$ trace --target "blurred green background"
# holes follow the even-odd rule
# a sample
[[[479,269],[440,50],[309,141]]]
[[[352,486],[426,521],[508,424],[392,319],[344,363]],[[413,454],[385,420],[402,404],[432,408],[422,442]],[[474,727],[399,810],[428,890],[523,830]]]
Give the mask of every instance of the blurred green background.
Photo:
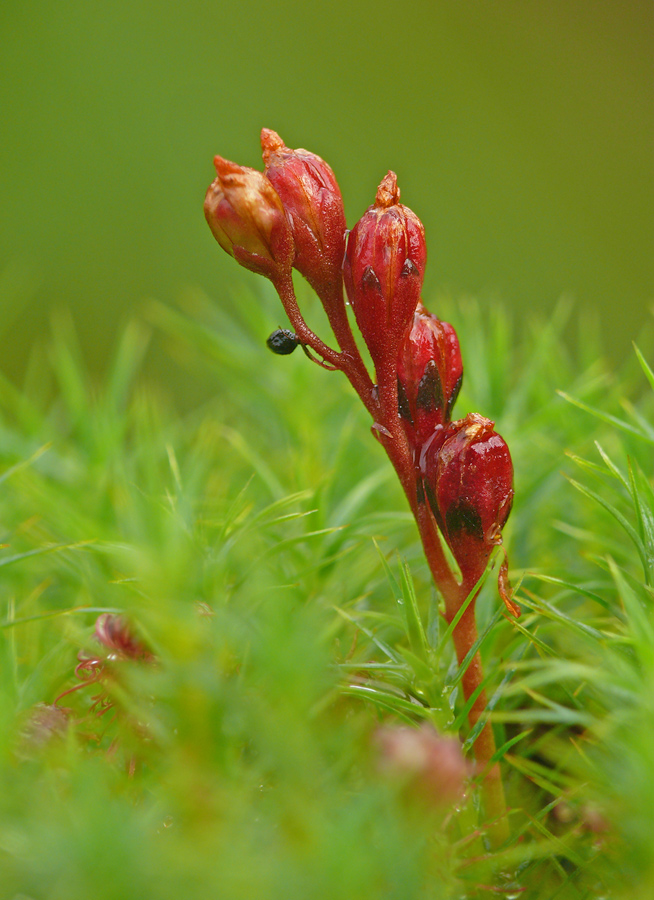
[[[0,104],[3,137],[0,146],[0,272],[2,368],[20,381],[33,344],[48,332],[51,308],[71,307],[91,366],[101,370],[120,322],[150,297],[173,302],[188,285],[200,285],[220,302],[233,303],[231,287],[256,277],[237,268],[215,245],[201,215],[204,192],[213,175],[214,153],[260,167],[258,133],[263,125],[279,131],[289,145],[306,147],[327,158],[340,180],[350,227],[373,199],[376,186],[389,167],[397,171],[404,201],[424,219],[430,255],[425,294],[499,296],[528,316],[532,310],[550,311],[563,293],[575,297],[579,305],[599,309],[613,355],[623,356],[649,313],[654,291],[654,81],[654,5],[651,0],[533,0],[427,0],[299,3],[286,0],[235,3],[162,0],[4,0],[1,5]]]

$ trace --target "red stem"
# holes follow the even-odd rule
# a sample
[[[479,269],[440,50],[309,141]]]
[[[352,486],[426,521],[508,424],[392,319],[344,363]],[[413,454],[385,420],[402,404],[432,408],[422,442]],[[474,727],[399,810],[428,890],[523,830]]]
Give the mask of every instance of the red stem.
[[[275,286],[291,324],[301,343],[311,349],[326,362],[345,374],[368,411],[375,419],[378,414],[377,404],[373,384],[362,360],[348,324],[347,329],[350,333],[349,339],[341,321],[336,340],[344,340],[347,348],[346,352],[339,353],[327,345],[306,325],[298,306],[291,275],[274,282]]]
[[[494,847],[498,847],[509,838],[509,830],[506,815],[506,804],[499,762],[490,763],[497,749],[490,720],[486,722],[474,742],[473,749],[482,781],[483,798],[489,827],[489,837]],[[481,688],[484,678],[480,653],[476,652],[462,676],[462,688],[466,702],[478,691],[468,714],[470,729],[474,728],[487,707],[487,698],[485,689]],[[476,595],[469,603],[453,631],[453,640],[458,661],[460,666],[478,638],[475,617]],[[460,586],[460,603],[465,602],[469,593],[474,587],[464,581]]]
[[[341,295],[323,298],[331,325],[342,352],[337,352],[322,342],[306,324],[299,309],[290,277],[275,284],[292,326],[301,341],[325,361],[344,373],[380,429],[377,433],[397,474],[417,524],[426,559],[435,583],[444,598],[446,622],[451,623],[474,587],[465,580],[461,583],[456,580],[446,559],[434,519],[423,498],[418,496],[420,476],[398,412],[397,371],[392,354],[376,369],[379,397],[375,396],[374,387],[354,340]],[[496,747],[491,724],[487,721],[474,742],[473,750],[482,778],[482,789],[492,845],[498,847],[509,838],[505,799],[499,763],[491,763]],[[474,728],[487,707],[481,658],[477,651],[462,676],[462,689],[466,703],[476,693],[468,717],[470,728]],[[453,640],[458,661],[460,666],[477,640],[474,596],[453,630]]]
[[[476,582],[469,583],[465,578],[460,585],[455,578],[445,557],[434,519],[423,498],[418,498],[419,475],[398,413],[396,367],[389,365],[377,369],[380,398],[381,425],[391,434],[381,439],[404,489],[418,527],[425,554],[432,576],[444,599],[446,621],[450,623],[467,599]],[[488,833],[493,846],[498,847],[508,839],[509,833],[504,792],[499,764],[491,763],[496,747],[491,723],[487,721],[474,742],[473,751],[482,779],[482,789],[487,818],[491,823]],[[470,729],[474,728],[487,707],[486,691],[481,687],[484,679],[481,658],[477,651],[462,676],[462,689],[466,702],[477,693],[468,715]],[[475,616],[476,595],[469,603],[453,631],[453,640],[458,661],[460,666],[477,640]]]
[[[326,290],[319,293],[320,298],[341,351],[352,360],[353,367],[357,369],[360,381],[369,397],[373,394],[374,386],[361,356],[353,334],[351,328],[344,300],[342,281],[339,285],[332,285]]]

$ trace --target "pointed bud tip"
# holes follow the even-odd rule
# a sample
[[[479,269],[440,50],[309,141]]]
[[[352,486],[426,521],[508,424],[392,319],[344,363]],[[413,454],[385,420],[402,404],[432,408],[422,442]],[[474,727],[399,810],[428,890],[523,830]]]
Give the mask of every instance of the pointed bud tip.
[[[470,442],[482,440],[494,433],[494,428],[495,422],[477,413],[470,413],[466,418],[466,424],[464,428],[464,432],[465,436]]]
[[[263,128],[261,132],[261,143],[264,165],[268,167],[270,158],[273,154],[278,153],[287,148],[283,140],[274,130]]]
[[[397,184],[397,176],[393,171],[389,171],[380,184],[378,188],[374,205],[378,208],[387,208],[400,203],[400,190]]]
[[[228,175],[237,173],[241,171],[242,167],[237,164],[217,155],[214,158],[214,166],[219,177],[222,178]]]

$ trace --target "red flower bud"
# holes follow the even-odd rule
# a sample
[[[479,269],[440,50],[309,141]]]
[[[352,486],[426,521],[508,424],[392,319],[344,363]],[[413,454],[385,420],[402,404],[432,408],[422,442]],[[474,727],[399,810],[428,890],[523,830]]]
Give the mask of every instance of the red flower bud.
[[[291,227],[296,251],[293,265],[309,282],[319,295],[336,291],[341,295],[342,274],[341,270],[345,245],[346,222],[341,193],[332,170],[319,156],[303,149],[289,149],[273,130],[262,129],[261,140],[266,174],[281,199]]]
[[[501,531],[509,516],[513,499],[513,468],[508,446],[494,430],[492,421],[473,413],[436,432],[434,440],[424,448],[421,461],[426,494],[437,522],[460,568],[465,583],[472,587],[483,573],[493,548],[502,542]],[[499,585],[503,600],[514,615],[519,615],[519,608],[512,603],[507,593],[506,565],[500,569]]]
[[[218,243],[243,266],[274,281],[290,272],[294,254],[293,240],[282,202],[270,182],[263,173],[235,164],[216,155],[214,162],[218,176],[209,187],[204,204],[205,217]]]
[[[458,339],[453,326],[439,319],[419,304],[413,319],[413,324],[400,354],[397,367],[399,408],[409,440],[419,450],[437,426],[449,423],[452,408],[460,390],[463,374],[462,362]]]
[[[349,236],[344,266],[345,285],[361,332],[377,369],[384,363],[395,365],[400,348],[409,328],[420,297],[426,259],[426,250],[423,225],[415,214],[399,202],[400,196],[395,174],[390,171],[379,186],[375,202],[355,226]]]

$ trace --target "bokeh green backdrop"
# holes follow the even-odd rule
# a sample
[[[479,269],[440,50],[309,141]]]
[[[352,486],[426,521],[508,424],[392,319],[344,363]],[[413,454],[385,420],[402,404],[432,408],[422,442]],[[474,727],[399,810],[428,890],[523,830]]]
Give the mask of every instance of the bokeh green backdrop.
[[[388,167],[397,171],[404,200],[425,222],[429,251],[427,291],[502,297],[527,317],[533,310],[550,311],[563,293],[600,310],[613,353],[623,356],[648,314],[654,292],[654,5],[651,0],[362,0],[247,2],[216,0],[4,0],[0,5],[0,119],[0,279],[0,366],[19,380],[32,344],[47,332],[52,307],[72,308],[88,360],[100,370],[120,321],[148,296],[172,302],[187,285],[199,284],[220,302],[234,302],[230,289],[238,280],[254,280],[218,251],[202,218],[202,201],[215,153],[259,167],[258,133],[263,124],[280,132],[290,146],[309,147],[330,161],[342,186],[350,226],[363,213]]]

